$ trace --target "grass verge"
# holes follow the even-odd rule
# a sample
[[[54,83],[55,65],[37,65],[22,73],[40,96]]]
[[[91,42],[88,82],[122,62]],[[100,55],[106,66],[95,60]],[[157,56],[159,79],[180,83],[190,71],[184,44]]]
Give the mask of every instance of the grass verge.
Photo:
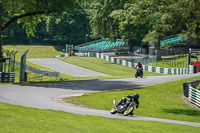
[[[134,77],[136,70],[132,68],[127,67],[120,65],[112,63],[109,62],[98,58],[92,57],[70,57],[62,59],[61,59],[62,61],[78,66],[91,70],[106,74],[111,76],[115,76],[127,78]],[[153,73],[144,71],[144,76],[152,76],[165,75],[163,74]]]
[[[54,56],[63,54],[63,52],[58,51],[54,48],[56,47],[51,46],[47,46],[33,45],[5,45],[4,44],[3,49],[11,51],[14,50],[14,51],[18,51],[18,53],[16,55],[16,60],[19,61],[20,61],[22,54],[24,54],[24,53],[28,48],[29,52],[27,53],[27,57],[28,59],[33,58],[53,58]]]
[[[23,107],[0,103],[0,126],[1,132],[6,133],[22,133],[49,132],[53,132],[57,133],[66,132],[73,133],[71,132],[82,133],[103,133],[101,132],[107,133],[122,132],[126,133],[130,132],[155,133],[181,133],[195,133],[199,131],[199,127],[194,127],[182,125],[163,123],[156,122],[140,121],[127,120],[117,119],[112,119],[95,116],[80,115],[76,114],[67,113],[59,111],[45,110],[36,109]]]
[[[127,95],[132,95],[137,92],[140,96],[140,105],[139,109],[135,109],[134,112],[137,115],[153,117],[169,119],[180,120],[185,121],[200,122],[200,110],[197,110],[190,107],[182,101],[183,89],[183,84],[184,82],[194,80],[199,78],[200,77],[196,77],[194,78],[186,79],[178,81],[171,82],[145,87],[130,90],[116,91],[110,91],[87,94],[86,94],[82,96],[73,98],[66,98],[65,101],[70,102],[72,102],[74,98],[75,100],[76,98],[76,103],[85,105],[91,107],[105,110],[109,110],[113,107],[112,102],[114,99],[118,101],[119,100]]]
[[[27,58],[52,58],[57,55],[63,54],[63,52],[57,51],[58,47],[50,46],[43,46],[35,45],[37,46],[31,45],[4,45],[3,48],[5,50],[9,50],[11,52],[12,50],[17,51],[18,51],[16,55],[16,61],[20,62],[21,58],[21,57],[28,48],[29,51],[27,55]],[[32,81],[37,82],[39,81],[40,83],[40,74],[38,74],[28,71],[28,76],[30,76]],[[19,83],[20,67],[16,65],[15,68],[15,75],[16,73],[15,79],[15,83]],[[40,69],[49,70],[49,71],[53,71],[53,70],[37,65],[27,61],[26,64],[33,67]],[[52,78],[44,77],[43,80],[50,81],[56,81],[56,79]],[[4,56],[6,56],[5,53]]]

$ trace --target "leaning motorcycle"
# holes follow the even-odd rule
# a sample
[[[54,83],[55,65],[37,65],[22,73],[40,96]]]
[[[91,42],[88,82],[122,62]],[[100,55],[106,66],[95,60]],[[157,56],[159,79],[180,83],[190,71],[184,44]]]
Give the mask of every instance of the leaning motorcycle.
[[[122,99],[116,104],[115,100],[113,100],[113,106],[114,106],[111,110],[111,114],[119,113],[120,114],[124,114],[124,116],[133,115],[134,106],[133,101],[134,101],[134,97],[129,95],[127,97],[130,99],[128,100],[125,98]]]

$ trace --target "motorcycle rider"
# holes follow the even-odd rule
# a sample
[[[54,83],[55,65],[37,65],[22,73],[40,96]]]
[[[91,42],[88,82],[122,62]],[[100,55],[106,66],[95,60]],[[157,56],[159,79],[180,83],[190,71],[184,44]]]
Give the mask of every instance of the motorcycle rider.
[[[141,63],[142,62],[138,62],[138,63],[135,68],[139,67],[137,68],[141,69],[142,76],[143,74],[143,67]]]
[[[134,96],[133,96],[135,104],[136,104],[136,108],[140,107],[139,106],[139,94],[134,94]]]
[[[134,96],[127,95],[128,98],[133,98],[134,104],[135,102],[136,106],[137,110],[139,107],[139,94],[135,93],[137,94],[132,95]],[[123,105],[124,104],[128,101],[127,100],[124,96],[118,103],[116,106],[120,105],[121,103]],[[133,115],[133,112],[131,112],[131,115]]]
[[[137,67],[138,65],[139,68],[143,68],[143,67],[141,63],[142,62],[137,62],[139,63],[135,66]]]

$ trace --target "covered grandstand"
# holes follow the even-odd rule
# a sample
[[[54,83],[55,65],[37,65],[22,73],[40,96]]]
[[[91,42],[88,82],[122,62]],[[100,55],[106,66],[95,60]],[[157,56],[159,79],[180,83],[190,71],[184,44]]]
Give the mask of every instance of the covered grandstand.
[[[183,35],[179,34],[175,34],[177,35],[173,35],[165,37],[161,39],[160,44],[162,46],[166,45],[179,44],[181,43],[182,44],[188,40],[189,39],[186,34],[181,34]]]
[[[141,44],[135,44],[133,50],[134,48],[134,52],[130,52],[128,42],[127,40],[125,41],[118,39],[114,41],[111,41],[107,39],[102,39],[90,42],[75,46],[73,49],[76,52],[75,55],[80,56],[96,57],[96,53],[101,53],[104,55],[110,55],[108,56],[113,57],[116,59],[120,59],[128,61],[135,63],[140,62],[145,65],[157,66],[157,60],[162,60],[161,56],[166,56],[166,57],[178,54],[182,53],[180,54],[188,53],[188,50],[187,45],[190,40],[190,38],[185,34],[175,34],[177,35],[173,35],[161,38],[160,43],[161,49],[156,49],[156,45],[146,44],[145,47]],[[166,46],[170,46],[170,49],[166,49],[165,45]]]
[[[79,45],[74,47],[74,50],[81,52],[95,51],[96,52],[107,52],[122,51],[126,50],[126,52],[129,48],[128,49],[128,45],[127,41],[124,41],[120,39],[118,39],[115,41],[110,41],[106,39],[102,39],[95,41]]]

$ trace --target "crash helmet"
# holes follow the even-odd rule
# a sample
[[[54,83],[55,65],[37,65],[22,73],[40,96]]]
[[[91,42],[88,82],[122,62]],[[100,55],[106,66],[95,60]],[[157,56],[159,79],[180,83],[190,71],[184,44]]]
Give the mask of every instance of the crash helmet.
[[[138,62],[138,64],[141,64],[141,62]]]
[[[133,95],[134,99],[139,99],[139,93],[138,95],[137,93]]]

